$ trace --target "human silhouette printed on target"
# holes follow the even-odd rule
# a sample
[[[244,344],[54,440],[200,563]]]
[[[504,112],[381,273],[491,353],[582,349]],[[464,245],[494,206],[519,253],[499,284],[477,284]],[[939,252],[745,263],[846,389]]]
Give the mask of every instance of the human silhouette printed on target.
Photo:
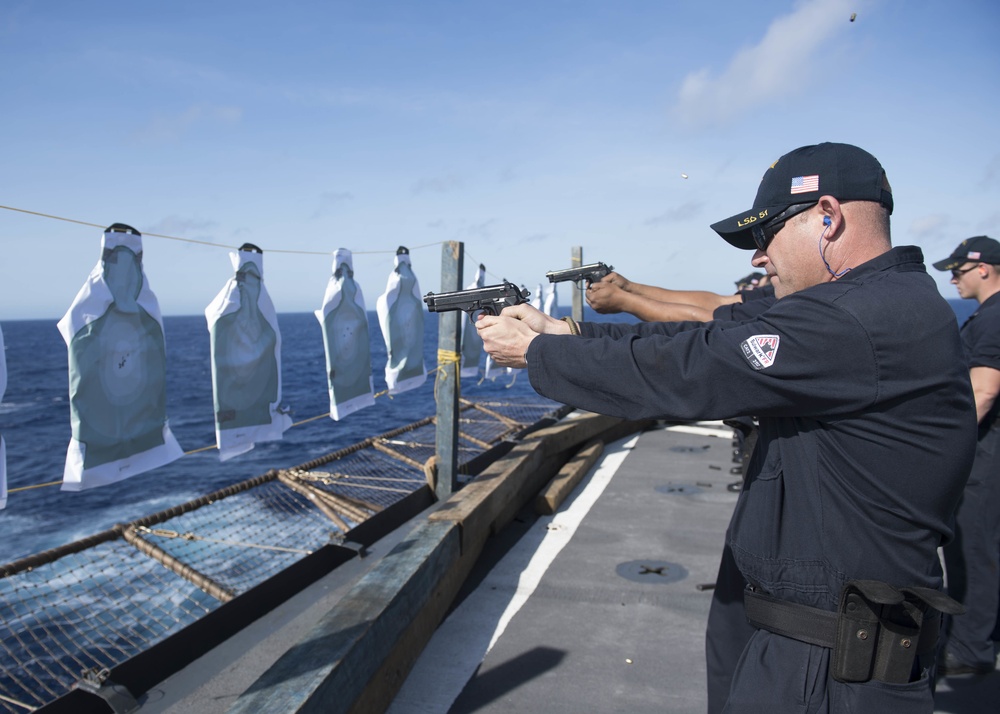
[[[137,303],[143,280],[141,257],[125,246],[119,245],[105,252],[103,259],[103,278],[114,300],[102,316],[82,327],[72,338],[69,349],[71,392],[73,396],[72,434],[75,439],[85,445],[83,463],[85,470],[134,455],[164,444],[163,430],[166,419],[166,386],[165,343],[161,325]]]
[[[371,368],[368,318],[357,300],[359,288],[354,279],[353,269],[345,262],[341,262],[333,274],[340,297],[339,303],[325,316],[323,323],[329,366],[329,386],[337,403],[342,403],[371,393]]]

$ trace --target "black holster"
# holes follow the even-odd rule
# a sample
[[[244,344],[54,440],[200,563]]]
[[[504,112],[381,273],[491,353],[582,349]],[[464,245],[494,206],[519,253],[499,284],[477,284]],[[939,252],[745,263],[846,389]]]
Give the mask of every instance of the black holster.
[[[752,588],[746,590],[744,599],[748,620],[752,625],[790,638],[831,649],[830,675],[839,682],[866,682],[872,679],[889,683],[905,683],[910,681],[917,655],[928,655],[936,646],[940,624],[940,613],[961,614],[966,609],[950,597],[936,590],[921,587],[897,588],[881,581],[849,581],[842,590],[839,607],[836,613],[778,599]]]
[[[916,656],[930,653],[935,648],[940,628],[940,613],[960,614],[965,608],[942,592],[922,587],[896,588],[880,581],[850,581],[843,587],[838,614],[836,639],[831,656],[831,674],[835,680],[843,682],[865,682],[871,679],[888,683],[905,683],[910,681]]]

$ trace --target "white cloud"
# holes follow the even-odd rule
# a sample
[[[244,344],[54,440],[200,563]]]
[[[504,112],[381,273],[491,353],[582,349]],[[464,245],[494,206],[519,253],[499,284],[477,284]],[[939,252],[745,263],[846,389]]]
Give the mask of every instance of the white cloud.
[[[950,216],[942,214],[932,214],[913,220],[909,229],[909,234],[916,238],[927,240],[942,238],[947,233],[952,223]]]
[[[690,219],[701,214],[704,203],[700,201],[690,201],[652,217],[648,218],[642,223],[646,226],[656,226],[665,223],[677,222]]]
[[[190,107],[179,114],[168,115],[162,114],[156,114],[148,124],[136,133],[136,138],[143,141],[158,142],[173,141],[178,139],[197,125],[210,124],[218,124],[229,125],[238,123],[242,120],[243,110],[239,107],[198,104]]]
[[[987,164],[984,170],[983,176],[980,183],[984,187],[989,187],[997,183],[1000,178],[1000,155],[995,155]]]
[[[212,232],[218,225],[216,221],[188,218],[174,215],[170,215],[147,227],[144,232],[166,235],[177,235],[189,238],[191,233],[201,233]]]
[[[427,177],[419,179],[411,186],[411,191],[413,195],[419,195],[425,193],[445,193],[459,188],[464,184],[457,176],[449,174],[449,175],[437,177]]]
[[[708,123],[722,124],[743,114],[750,108],[764,104],[799,89],[804,89],[810,78],[817,78],[812,86],[821,86],[817,69],[819,56],[834,35],[849,30],[850,11],[857,9],[857,0],[814,0],[799,4],[791,14],[775,19],[757,44],[738,51],[720,75],[714,76],[709,68],[702,68],[687,75],[682,82],[674,112],[682,122],[694,125]]]
[[[483,222],[475,224],[470,224],[464,227],[463,232],[466,236],[484,238],[488,239],[492,237],[494,228],[498,223],[497,219],[490,218]]]
[[[992,237],[997,237],[1000,226],[1000,211],[995,211],[984,216],[977,224],[977,231],[991,236]]]
[[[320,199],[320,204],[316,211],[312,214],[312,219],[316,219],[328,213],[332,209],[338,205],[347,202],[351,201],[355,198],[352,193],[344,191],[337,192],[329,191],[321,194]]]

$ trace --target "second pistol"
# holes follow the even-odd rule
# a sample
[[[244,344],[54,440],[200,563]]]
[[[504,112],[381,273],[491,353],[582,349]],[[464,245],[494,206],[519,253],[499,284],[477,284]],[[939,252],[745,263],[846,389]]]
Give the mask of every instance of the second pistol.
[[[567,281],[573,281],[578,283],[584,279],[588,284],[599,281],[613,271],[613,266],[609,266],[601,262],[597,262],[579,267],[547,272],[546,276],[551,283],[555,283]]]

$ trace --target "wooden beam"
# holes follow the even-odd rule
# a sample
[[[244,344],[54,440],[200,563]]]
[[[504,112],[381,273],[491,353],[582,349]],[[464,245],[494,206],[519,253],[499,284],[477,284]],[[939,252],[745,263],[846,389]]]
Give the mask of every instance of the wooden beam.
[[[434,521],[454,521],[462,526],[462,551],[479,548],[485,539],[508,523],[525,503],[530,502],[581,444],[599,437],[611,441],[646,427],[652,421],[629,421],[597,414],[585,413],[577,417],[532,433],[465,486],[462,491],[427,517]]]
[[[564,465],[549,484],[536,498],[534,504],[535,511],[541,515],[552,515],[565,499],[579,483],[601,455],[604,449],[604,443],[600,440],[593,440],[583,447],[576,456]]]

